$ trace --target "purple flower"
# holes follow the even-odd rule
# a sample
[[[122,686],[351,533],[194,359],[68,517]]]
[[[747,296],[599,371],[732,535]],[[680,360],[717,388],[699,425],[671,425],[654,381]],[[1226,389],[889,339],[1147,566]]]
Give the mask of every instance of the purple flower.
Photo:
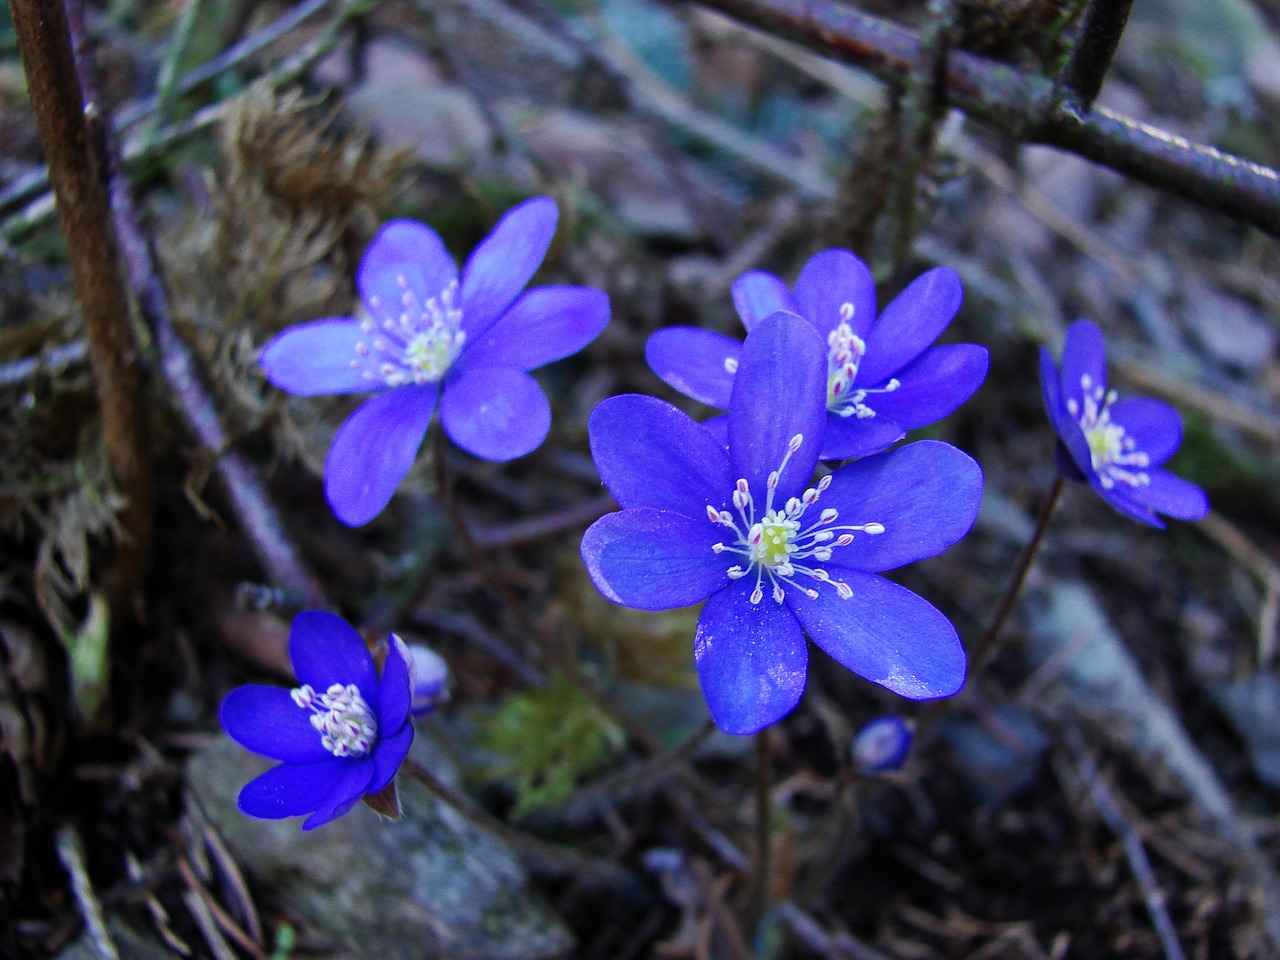
[[[300,686],[291,690],[263,685],[246,685],[230,692],[221,704],[220,717],[225,732],[247,749],[282,762],[244,786],[237,800],[242,813],[269,820],[311,814],[301,826],[309,831],[347,813],[363,796],[376,794],[391,783],[413,740],[413,729],[409,719],[413,672],[405,645],[392,633],[381,677],[362,638],[345,620],[331,613],[305,610],[293,619],[290,635],[290,655]]]
[[[324,489],[336,516],[349,526],[363,525],[382,511],[413,463],[439,399],[442,426],[456,445],[483,459],[504,461],[530,453],[545,439],[551,421],[548,399],[528,371],[577,352],[602,331],[610,315],[606,294],[586,287],[554,286],[522,291],[541,263],[554,235],[558,214],[554,200],[540,196],[512,209],[470,256],[461,274],[435,231],[420,223],[403,219],[385,224],[366,250],[356,277],[363,306],[361,316],[320,319],[287,329],[264,346],[259,360],[269,380],[282,390],[301,395],[376,392],[338,430],[326,462]]]
[[[1141,396],[1118,400],[1116,392],[1107,388],[1104,341],[1096,323],[1079,319],[1068,328],[1060,373],[1047,350],[1040,350],[1041,387],[1045,407],[1058,437],[1058,468],[1063,478],[1088,483],[1110,505],[1123,514],[1150,526],[1165,527],[1156,513],[1187,520],[1201,519],[1209,510],[1208,498],[1199,487],[1159,468],[1177,449],[1182,439],[1182,422],[1175,408],[1162,401]]]
[[[826,342],[826,375],[823,390],[827,412],[826,438],[820,455],[823,460],[847,459],[881,451],[901,439],[906,431],[928,425],[950,414],[980,387],[989,366],[987,349],[971,344],[930,346],[957,313],[963,294],[958,274],[947,268],[932,269],[915,280],[877,316],[875,286],[866,264],[847,250],[831,249],[814,255],[803,268],[792,293],[777,276],[757,270],[744,274],[733,284],[733,299],[748,333],[773,312],[786,311],[804,316]],[[646,357],[654,372],[676,390],[713,407],[727,408],[742,345],[719,333],[684,326],[658,330],[646,344]]]
[[[981,470],[971,458],[945,443],[925,441],[849,464],[811,485],[827,419],[823,393],[825,349],[814,327],[795,316],[780,312],[756,325],[744,343],[728,404],[728,447],[711,431],[659,399],[632,394],[601,402],[588,422],[592,453],[603,481],[623,509],[597,520],[584,535],[581,552],[595,586],[614,603],[652,611],[705,601],[693,644],[699,677],[713,720],[729,734],[750,734],[780,719],[795,706],[804,690],[808,657],[804,634],[849,669],[906,697],[921,699],[949,696],[964,684],[965,654],[946,616],[915,594],[875,574],[941,552],[964,535],[975,520],[981,493]]]

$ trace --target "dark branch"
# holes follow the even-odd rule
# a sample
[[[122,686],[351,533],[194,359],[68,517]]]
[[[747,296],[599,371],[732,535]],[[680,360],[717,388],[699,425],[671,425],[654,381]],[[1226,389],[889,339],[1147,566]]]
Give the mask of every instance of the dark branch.
[[[1101,89],[1103,81],[1112,61],[1129,16],[1132,0],[1092,0],[1084,15],[1080,33],[1061,77],[1062,84],[1074,94],[1080,106],[1088,110]]]
[[[944,89],[948,104],[1022,141],[1045,144],[1074,153],[1149,184],[1187,196],[1275,236],[1280,236],[1280,174],[1268,167],[1190,141],[1102,109],[1086,111],[1070,101],[1058,102],[1053,81],[962,51],[953,51],[948,60]],[[909,30],[830,0],[701,0],[705,4],[747,23],[869,72],[898,89],[906,88],[920,54],[918,38]]]

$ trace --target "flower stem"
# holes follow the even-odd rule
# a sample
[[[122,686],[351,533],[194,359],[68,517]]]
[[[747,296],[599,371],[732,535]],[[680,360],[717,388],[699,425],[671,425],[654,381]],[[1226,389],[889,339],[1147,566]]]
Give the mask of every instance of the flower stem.
[[[1001,629],[1010,614],[1048,527],[1053,512],[1064,486],[1064,481],[1060,476],[1056,476],[1040,509],[1033,532],[1018,558],[1012,575],[991,622],[980,639],[976,649],[970,660],[969,674],[971,678],[977,675],[993,652]]]
[[[767,726],[756,733],[756,774],[755,793],[756,815],[756,844],[754,910],[754,919],[757,924],[762,920],[769,905],[770,883],[770,792],[771,752],[770,730]]]

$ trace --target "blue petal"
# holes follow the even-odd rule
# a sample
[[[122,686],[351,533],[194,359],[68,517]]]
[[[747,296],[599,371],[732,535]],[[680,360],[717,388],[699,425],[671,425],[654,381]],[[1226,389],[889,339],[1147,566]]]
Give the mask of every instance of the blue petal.
[[[1114,486],[1110,488],[1104,487],[1096,475],[1088,476],[1088,481],[1096,493],[1115,510],[1128,517],[1146,525],[1165,530],[1165,525],[1150,508],[1140,503],[1130,495],[1131,489],[1126,487]]]
[[[397,734],[380,740],[373,753],[374,769],[371,781],[366,792],[370,794],[375,794],[387,786],[396,775],[412,743],[414,735],[414,728],[412,724],[406,724]]]
[[[873,418],[842,417],[831,412],[827,418],[827,427],[820,459],[830,461],[864,457],[883,451],[904,437],[905,431],[901,425],[889,419],[878,416]]]
[[[941,553],[969,533],[977,516],[982,497],[983,475],[980,466],[971,457],[951,445],[937,441],[922,441],[846,465],[835,472],[830,487],[809,512],[835,508],[839,515],[833,527],[879,522],[885,526],[884,534],[853,533],[854,543],[835,549],[832,563],[865,572],[877,573]]]
[[[474,251],[464,267],[461,289],[461,303],[463,311],[463,328],[473,343],[509,308],[540,266],[554,236],[558,215],[555,201],[547,197],[537,197],[524,202],[508,212]]]
[[[599,335],[609,321],[610,309],[608,295],[594,287],[548,286],[527,291],[477,340],[466,345],[458,361],[460,367],[502,366],[528,371],[576,353]]]
[[[282,764],[272,768],[248,783],[241,791],[238,798],[238,807],[245,814],[264,819],[280,819],[310,813],[318,808],[331,791],[336,778],[344,762],[331,756],[328,761],[309,764]]]
[[[457,268],[440,238],[430,227],[412,220],[395,220],[384,225],[367,248],[358,269],[357,282],[361,297],[371,316],[380,322],[388,316],[398,316],[403,309],[404,283],[419,303],[438,297],[458,278]]]
[[[413,694],[409,662],[410,655],[404,642],[397,636],[393,634],[388,637],[387,652],[379,682],[378,703],[373,705],[376,712],[379,736],[388,738],[400,730],[408,717]]]
[[[799,623],[786,606],[775,602],[768,594],[759,604],[750,604],[749,597],[756,583],[753,577],[745,577],[710,598],[699,617],[694,654],[700,681],[713,720],[726,734],[750,735],[778,721],[795,707],[803,693],[806,681],[807,649]]]
[[[296,325],[284,330],[265,345],[261,351],[259,361],[269,381],[275,386],[292,394],[308,396],[315,395],[367,392],[383,386],[381,379],[375,382],[365,378],[362,369],[353,368],[352,363],[358,357],[356,346],[365,337],[358,322],[349,318],[329,318]]]
[[[1046,349],[1041,347],[1039,352],[1042,399],[1051,424],[1061,443],[1059,449],[1067,451],[1070,461],[1074,462],[1076,474],[1064,469],[1066,464],[1059,455],[1058,471],[1064,478],[1077,482],[1093,476],[1092,459],[1087,439],[1078,423],[1066,409],[1066,399],[1063,395],[1061,377],[1057,367]]]
[[[931,347],[896,374],[901,386],[891,392],[870,396],[867,401],[877,415],[911,430],[933,423],[949,415],[973,394],[981,385],[988,371],[989,357],[986,348],[971,344],[952,344]]]
[[[588,429],[592,455],[603,482],[623,509],[649,507],[701,518],[708,504],[722,510],[730,501],[735,480],[730,473],[728,452],[712,434],[670,404],[649,396],[622,395],[606,399],[597,405],[589,418]]]
[[[459,447],[480,458],[493,461],[507,461],[527,454],[539,446],[549,431],[551,416],[549,403],[541,387],[529,374],[512,368],[468,368],[445,382],[441,404],[441,422],[447,434]]]
[[[376,671],[369,650],[358,632],[340,616],[324,611],[311,610],[301,612],[294,617],[290,631],[289,648],[294,670],[301,684],[307,684],[322,694],[333,684],[355,684],[366,699],[371,698],[377,688]]]
[[[777,313],[762,322],[745,340],[742,360],[733,385],[729,411],[729,444],[734,474],[747,480],[754,496],[761,499],[756,510],[762,510],[768,476],[780,467],[792,438],[799,434],[803,441],[783,472],[774,501],[779,505],[804,490],[816,465],[826,425],[826,347],[813,326],[793,314]]]
[[[1163,469],[1148,470],[1149,484],[1134,489],[1129,495],[1141,505],[1166,516],[1184,520],[1200,520],[1209,512],[1210,506],[1206,495],[1200,487]]]
[[[817,600],[788,589],[787,603],[816,644],[848,669],[908,699],[919,700],[951,696],[963,686],[966,669],[966,656],[952,623],[939,611],[916,594],[889,580],[832,565],[826,567],[834,579],[843,580],[853,589],[853,597],[842,600],[830,586],[819,586]]]
[[[840,309],[846,302],[853,305],[853,315],[849,323],[852,330],[865,339],[873,328],[877,306],[874,279],[865,263],[849,251],[842,249],[831,249],[816,254],[806,263],[797,279],[795,297],[801,315],[814,325],[825,341],[827,335],[841,323]]]
[[[955,271],[945,267],[937,267],[919,277],[886,306],[866,338],[866,353],[855,381],[858,386],[881,383],[895,374],[922,353],[950,323],[960,306],[963,296],[962,284]]]
[[[727,451],[729,442],[728,437],[728,415],[720,415],[709,419],[700,424],[706,431],[714,437],[723,449]]]
[[[734,376],[742,354],[742,342],[716,332],[692,327],[677,326],[659,330],[650,336],[645,347],[646,360],[655,374],[667,384],[686,396],[719,409],[727,409]]]
[[[750,271],[740,276],[732,285],[732,298],[740,318],[748,334],[763,320],[777,311],[798,312],[798,307],[783,282],[774,275],[761,271]]]
[[[1093,388],[1106,388],[1105,346],[1101,332],[1097,325],[1087,320],[1077,320],[1067,330],[1062,362],[1062,386],[1064,409],[1067,400],[1074,399],[1078,402],[1083,398],[1082,382],[1084,377],[1089,377]]]
[[[224,699],[220,708],[220,719],[224,730],[242,746],[251,751],[276,760],[292,763],[313,763],[331,759],[333,755],[322,746],[320,733],[310,723],[311,711],[297,706],[286,689],[261,685],[246,685],[231,691]]]
[[[397,487],[414,463],[434,411],[438,389],[435,384],[397,386],[371,399],[358,408],[338,430],[327,457],[325,471],[325,489],[327,498],[338,519],[349,526],[361,526],[376,517],[389,503]]]
[[[1125,429],[1126,433],[1135,440],[1137,450],[1148,455],[1151,466],[1157,466],[1167,460],[1178,448],[1182,439],[1182,422],[1179,413],[1169,404],[1153,398],[1135,397],[1120,400],[1110,407],[1111,420]]]
[[[705,515],[697,519],[666,511],[644,508],[608,514],[595,522],[585,533],[580,547],[583,560],[595,586],[607,598],[617,604],[644,610],[658,610],[686,606],[702,601],[729,582],[727,575],[731,554],[713,552],[714,545],[733,533],[712,523]]]
[[[344,760],[338,764],[329,795],[323,799],[313,814],[303,822],[302,829],[307,832],[346,814],[368,790],[374,773],[375,765],[373,756],[366,756],[355,760]]]

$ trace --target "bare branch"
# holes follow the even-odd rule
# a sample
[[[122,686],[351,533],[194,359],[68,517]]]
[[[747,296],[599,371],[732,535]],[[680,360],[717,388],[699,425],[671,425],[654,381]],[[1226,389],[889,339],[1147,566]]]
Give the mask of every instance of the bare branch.
[[[1054,81],[962,51],[953,51],[948,60],[943,90],[948,103],[1024,142],[1045,144],[1076,154],[1144,182],[1188,197],[1280,237],[1280,174],[1270,168],[1185,139],[1101,108],[1086,110],[1074,102],[1055,97]],[[920,43],[914,32],[831,0],[701,0],[705,4],[749,24],[865,70],[901,90],[907,86],[920,54]]]
[[[1081,31],[1061,76],[1061,82],[1077,99],[1082,108],[1089,109],[1101,89],[1104,78],[1110,66],[1129,16],[1132,0],[1092,0],[1084,15]]]

